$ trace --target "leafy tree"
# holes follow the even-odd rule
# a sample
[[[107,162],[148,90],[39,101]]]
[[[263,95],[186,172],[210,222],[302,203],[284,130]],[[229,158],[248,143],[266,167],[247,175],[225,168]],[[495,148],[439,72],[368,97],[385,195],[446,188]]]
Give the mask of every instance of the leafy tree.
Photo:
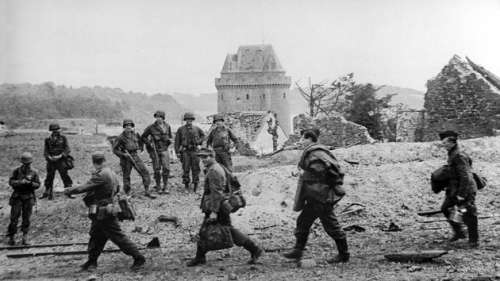
[[[384,135],[384,124],[382,121],[382,110],[391,106],[389,104],[394,94],[379,98],[376,97],[376,91],[380,88],[375,88],[372,84],[368,83],[369,84],[361,84],[357,85],[352,88],[352,95],[348,96],[350,102],[350,106],[345,115],[346,119],[348,120],[364,126],[368,129],[369,134],[375,139],[382,140]]]

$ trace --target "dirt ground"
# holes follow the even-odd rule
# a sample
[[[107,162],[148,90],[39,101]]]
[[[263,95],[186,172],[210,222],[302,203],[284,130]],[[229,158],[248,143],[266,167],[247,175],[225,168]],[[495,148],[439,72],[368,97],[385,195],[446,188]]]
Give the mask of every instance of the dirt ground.
[[[490,185],[476,196],[480,216],[494,216],[480,220],[481,247],[477,249],[467,249],[465,240],[449,244],[446,240],[450,234],[446,222],[421,223],[422,221],[437,220],[442,217],[425,218],[415,215],[419,211],[439,208],[443,195],[431,193],[429,182],[430,173],[445,162],[445,154],[431,143],[395,143],[358,146],[334,151],[346,172],[345,185],[348,194],[336,208],[336,213],[353,210],[352,203],[362,204],[364,209],[339,217],[343,227],[358,226],[347,232],[352,259],[349,263],[335,266],[327,264],[325,260],[336,253],[334,243],[324,232],[318,221],[313,227],[305,256],[316,263],[302,267],[281,257],[282,252],[292,247],[294,242],[293,231],[297,214],[291,210],[297,179],[290,174],[295,168],[300,151],[287,151],[265,159],[235,157],[234,162],[249,205],[232,216],[234,224],[253,238],[268,251],[257,265],[246,265],[249,255],[241,247],[209,253],[207,265],[189,269],[184,265],[194,254],[194,240],[202,218],[199,208],[200,191],[196,194],[184,191],[180,178],[181,172],[179,163],[173,163],[172,169],[175,177],[171,179],[171,193],[152,200],[143,197],[140,179],[133,171],[134,202],[138,211],[138,219],[134,222],[123,222],[122,227],[133,240],[143,246],[155,236],[160,239],[161,249],[144,250],[147,260],[146,268],[136,273],[129,270],[132,260],[122,253],[103,254],[100,258],[98,270],[92,274],[99,280],[363,280],[500,280],[500,274],[500,217],[494,217],[499,213],[500,197],[498,172],[500,168],[500,138],[483,138],[464,141],[464,146],[474,160],[474,168],[488,178]],[[31,234],[33,243],[87,242],[90,222],[81,198],[70,200],[59,194],[54,201],[39,200],[32,218]],[[85,250],[86,246],[78,246],[10,251],[2,251],[0,257],[0,280],[88,280],[91,274],[77,271],[87,256],[51,256],[16,259],[7,259],[6,254],[52,251]],[[23,150],[31,151],[35,157],[34,166],[44,178],[44,163],[42,155],[43,134],[33,133],[0,138],[0,225],[6,229],[10,210],[8,203],[10,192],[7,182],[10,171],[19,164],[15,157]],[[70,173],[76,183],[84,182],[91,173],[90,155],[93,151],[104,150],[114,171],[120,173],[117,158],[112,155],[103,136],[68,136],[77,166]],[[384,260],[384,254],[405,250],[446,249],[450,252],[432,263],[395,263]],[[177,216],[180,220],[180,226],[157,221],[159,215]],[[403,229],[394,233],[386,231],[391,222]],[[150,160],[145,152],[141,158]],[[115,248],[109,242],[107,248]],[[350,164],[343,160],[360,163]]]

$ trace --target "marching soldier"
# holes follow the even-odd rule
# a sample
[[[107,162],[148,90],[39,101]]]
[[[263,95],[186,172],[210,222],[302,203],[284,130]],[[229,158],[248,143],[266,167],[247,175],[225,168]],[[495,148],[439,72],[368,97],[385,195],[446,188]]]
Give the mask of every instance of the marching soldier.
[[[125,193],[129,195],[131,188],[131,184],[130,175],[133,167],[140,175],[145,189],[145,196],[146,196],[152,199],[157,198],[149,191],[150,181],[150,175],[142,160],[138,155],[138,151],[143,151],[144,144],[140,135],[134,131],[135,123],[129,119],[124,119],[123,124],[124,132],[118,136],[113,145],[113,153],[119,157],[123,175],[123,185]]]
[[[337,246],[338,255],[332,259],[326,260],[330,263],[347,262],[350,256],[347,243],[346,236],[333,212],[333,206],[346,194],[341,186],[343,183],[343,174],[336,159],[326,147],[318,143],[319,129],[309,129],[302,132],[302,141],[305,147],[298,165],[301,173],[295,197],[294,211],[302,211],[297,219],[297,224],[295,232],[296,242],[294,249],[283,256],[290,259],[301,259],[308,237],[310,229],[315,220],[319,218],[325,230],[329,236],[333,238]]]
[[[256,245],[249,237],[238,230],[231,225],[230,214],[222,205],[228,194],[227,183],[226,173],[221,165],[215,161],[213,151],[209,149],[203,149],[197,154],[201,158],[206,170],[206,174],[204,184],[204,193],[201,205],[202,212],[205,213],[205,218],[204,222],[211,217],[216,216],[217,222],[223,225],[229,226],[232,238],[235,245],[243,247],[251,254],[250,264],[254,264],[263,253],[263,249]],[[195,266],[206,263],[206,250],[198,242],[197,249],[195,258],[188,262],[187,266]]]
[[[22,244],[25,245],[29,245],[28,234],[30,223],[30,219],[36,198],[34,193],[36,189],[40,187],[40,181],[37,173],[38,172],[31,168],[31,164],[33,160],[31,153],[26,152],[21,155],[21,161],[22,165],[14,170],[9,180],[9,184],[14,190],[10,198],[9,203],[11,207],[11,213],[7,236],[9,237],[8,245],[15,245],[15,235],[17,232],[17,228],[19,217],[22,216],[22,224],[21,229],[23,233]]]
[[[145,129],[141,137],[145,144],[153,164],[154,173],[154,177],[156,184],[155,190],[159,193],[168,193],[167,187],[170,170],[170,160],[168,148],[171,143],[172,135],[170,126],[165,120],[165,111],[157,111],[154,115],[156,121]],[[161,186],[161,180],[163,177],[163,186]]]
[[[82,193],[87,193],[84,200],[89,210],[89,217],[92,221],[90,231],[90,239],[88,245],[88,261],[81,266],[82,270],[94,270],[97,266],[97,261],[104,248],[107,241],[110,240],[115,244],[126,254],[134,258],[134,262],[131,269],[136,270],[142,268],[145,262],[145,258],[139,251],[136,245],[125,235],[121,229],[116,215],[111,208],[114,197],[119,191],[119,182],[118,177],[110,168],[106,166],[104,153],[99,152],[92,155],[92,162],[95,169],[89,181],[82,185],[65,190],[67,195]]]
[[[190,171],[192,174],[193,191],[196,192],[199,182],[200,166],[200,161],[197,152],[201,147],[205,136],[204,132],[198,127],[192,124],[195,119],[194,114],[188,112],[184,114],[184,120],[186,124],[177,130],[175,138],[175,152],[182,162],[183,174],[183,182],[185,185],[186,190],[189,190],[190,178]]]
[[[234,152],[234,149],[230,148],[230,141],[234,142],[234,146],[237,146],[238,140],[232,131],[224,125],[224,119],[222,115],[218,114],[214,116],[213,122],[214,122],[216,126],[210,133],[207,139],[207,146],[212,147],[215,152],[215,158],[217,162],[223,165],[232,172],[233,164],[232,166],[231,152]]]
[[[46,177],[44,183],[45,187],[45,191],[41,197],[41,199],[46,198],[49,200],[53,200],[53,183],[56,171],[58,171],[65,188],[68,188],[72,186],[72,180],[68,174],[68,168],[66,158],[69,156],[70,150],[67,139],[64,135],[61,134],[61,129],[58,123],[49,124],[49,129],[52,133],[49,137],[45,139],[44,146],[44,156],[47,162],[46,169]]]
[[[462,218],[468,229],[468,233],[469,245],[473,248],[479,247],[479,242],[477,209],[475,203],[475,198],[477,190],[476,182],[474,180],[471,167],[472,161],[470,157],[464,152],[460,148],[457,142],[458,134],[453,131],[446,131],[439,134],[441,140],[441,144],[448,152],[448,157],[447,162],[450,179],[446,191],[446,195],[443,203],[441,209],[452,228],[454,235],[450,240],[451,242],[465,238],[461,223],[453,220],[450,216],[451,214],[451,209],[456,208],[459,212],[463,212]]]

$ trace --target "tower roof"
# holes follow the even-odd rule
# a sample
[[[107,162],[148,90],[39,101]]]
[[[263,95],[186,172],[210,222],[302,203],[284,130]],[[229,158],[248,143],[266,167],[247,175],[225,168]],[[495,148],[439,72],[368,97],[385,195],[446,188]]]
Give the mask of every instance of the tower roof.
[[[221,73],[256,72],[285,72],[280,63],[273,49],[272,45],[246,45],[244,46],[240,46],[236,54],[228,54],[223,67]]]

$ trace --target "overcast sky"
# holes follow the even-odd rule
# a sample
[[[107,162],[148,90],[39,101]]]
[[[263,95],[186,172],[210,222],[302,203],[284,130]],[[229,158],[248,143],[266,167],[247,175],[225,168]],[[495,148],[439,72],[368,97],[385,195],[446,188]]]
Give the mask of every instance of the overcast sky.
[[[352,71],[357,81],[400,86],[424,90],[426,81],[436,75],[454,54],[466,55],[500,76],[500,0],[463,1],[455,0],[376,0],[311,0],[307,1],[279,0],[222,0],[200,1],[134,0],[0,0],[0,82],[16,83],[23,82],[38,83],[48,81],[75,87],[100,85],[150,93],[200,93],[215,92],[214,78],[218,77],[227,53],[235,53],[239,45],[268,43],[272,44],[283,66],[294,81],[306,80],[309,75],[315,81],[333,78]]]

